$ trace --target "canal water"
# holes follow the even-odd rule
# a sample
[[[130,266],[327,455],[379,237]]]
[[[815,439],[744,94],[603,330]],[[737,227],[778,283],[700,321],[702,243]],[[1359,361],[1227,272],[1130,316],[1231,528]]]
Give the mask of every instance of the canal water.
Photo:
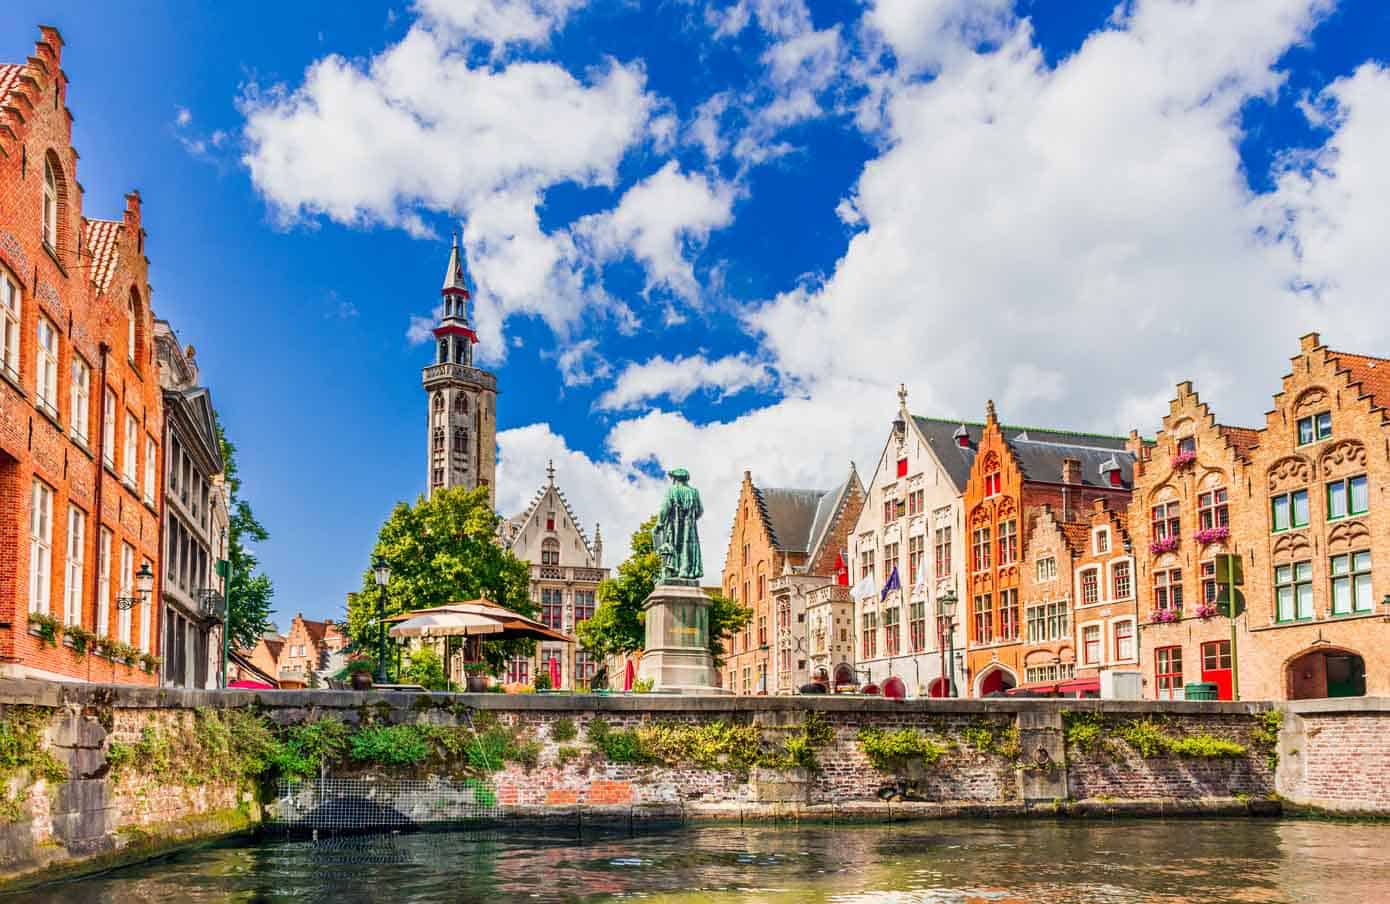
[[[1011,821],[911,822],[889,826],[697,827],[658,833],[564,837],[517,834],[424,833],[298,841],[270,840],[209,846],[106,874],[26,892],[14,900],[43,904],[62,902],[363,902],[568,902],[637,901],[670,904],[741,902],[877,904],[1078,904],[1132,902],[1211,904],[1218,902],[1390,902],[1390,824],[1262,820]]]

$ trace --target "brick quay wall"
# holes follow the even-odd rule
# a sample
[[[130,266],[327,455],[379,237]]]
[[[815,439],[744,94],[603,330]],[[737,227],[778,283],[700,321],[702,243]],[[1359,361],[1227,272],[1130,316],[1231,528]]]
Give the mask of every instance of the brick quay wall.
[[[361,693],[342,691],[199,691],[0,679],[0,753],[0,791],[0,885],[113,865],[226,833],[287,825],[332,830],[376,825],[406,827],[455,818],[625,824],[713,819],[893,820],[959,815],[1276,814],[1285,799],[1302,807],[1390,815],[1390,793],[1383,778],[1390,763],[1390,700],[1320,701],[1293,704],[1014,700],[891,700],[853,697],[711,697]],[[325,744],[325,725],[338,731],[336,753],[312,759]],[[276,771],[299,768],[295,782]]]

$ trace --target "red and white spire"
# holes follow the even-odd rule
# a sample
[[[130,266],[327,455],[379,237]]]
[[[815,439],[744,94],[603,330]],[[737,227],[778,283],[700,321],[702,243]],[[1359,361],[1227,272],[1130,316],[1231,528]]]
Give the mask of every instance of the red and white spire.
[[[478,341],[476,334],[469,324],[467,306],[471,295],[467,287],[463,253],[460,246],[459,237],[455,232],[442,289],[442,315],[440,323],[432,331],[440,341],[440,362],[471,363],[471,346]],[[459,347],[450,350],[447,340],[450,336],[456,337],[453,343]]]
[[[454,233],[450,255],[441,293],[447,298],[454,297],[465,299],[471,297],[467,287],[462,255],[460,247],[458,234]]]

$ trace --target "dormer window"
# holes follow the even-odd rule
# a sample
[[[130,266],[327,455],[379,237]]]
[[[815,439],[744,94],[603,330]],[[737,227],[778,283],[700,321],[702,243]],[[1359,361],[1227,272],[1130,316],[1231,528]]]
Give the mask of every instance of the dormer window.
[[[1297,421],[1298,445],[1306,445],[1331,437],[1331,412],[1323,412],[1318,414],[1302,418]]]
[[[953,438],[959,448],[969,448],[970,444],[969,434],[963,423],[953,432]]]
[[[1099,528],[1094,531],[1093,538],[1093,546],[1095,554],[1101,554],[1108,553],[1110,549],[1110,536],[1108,528]]]
[[[547,513],[546,524],[546,531],[555,531],[555,512],[551,511]]]
[[[985,496],[989,497],[997,495],[1001,492],[1001,476],[999,472],[994,472],[985,476]]]

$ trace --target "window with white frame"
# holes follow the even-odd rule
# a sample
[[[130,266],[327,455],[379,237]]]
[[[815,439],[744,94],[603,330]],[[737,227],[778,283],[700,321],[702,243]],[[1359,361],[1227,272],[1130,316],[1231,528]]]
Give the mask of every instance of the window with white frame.
[[[45,158],[44,169],[42,241],[51,249],[57,249],[58,218],[59,211],[57,178],[51,160]]]
[[[14,380],[19,380],[21,331],[21,296],[17,281],[6,271],[0,268],[0,370]]]
[[[1089,665],[1100,664],[1102,655],[1102,644],[1101,627],[1095,624],[1083,626],[1083,662]]]
[[[1135,656],[1135,625],[1133,621],[1127,619],[1113,623],[1113,646],[1114,658],[1118,660],[1133,660]]]
[[[136,299],[133,294],[128,301],[127,310],[128,342],[127,350],[129,361],[133,363],[137,361],[137,319],[138,315]]]
[[[1301,561],[1275,566],[1274,576],[1276,603],[1276,621],[1283,622],[1312,619],[1314,614],[1312,574],[1312,561]]]
[[[1099,568],[1090,568],[1081,572],[1081,589],[1082,605],[1096,604],[1099,600]]]
[[[70,427],[72,435],[85,445],[88,441],[90,410],[90,392],[91,374],[89,366],[79,357],[74,354],[71,364],[70,391]]]
[[[134,562],[135,556],[134,549],[128,544],[122,543],[121,550],[119,596],[128,599],[134,596]],[[131,639],[132,620],[131,609],[118,608],[118,638],[121,642],[130,643]]]
[[[71,626],[81,624],[85,555],[85,529],[86,517],[84,512],[75,506],[69,506],[67,529],[64,614],[64,625]]]
[[[48,615],[51,607],[52,559],[52,529],[53,489],[36,478],[33,482],[31,500],[29,586],[29,611]]]
[[[147,436],[146,441],[143,494],[146,502],[152,505],[155,503],[156,485],[156,445],[154,439]]]
[[[38,406],[53,417],[58,417],[58,338],[56,329],[48,318],[40,315],[37,326],[36,395]]]
[[[110,388],[104,387],[103,408],[103,449],[102,453],[104,462],[107,466],[114,467],[115,424],[116,420],[116,403],[114,394]]]
[[[1330,564],[1332,599],[1332,615],[1340,615],[1373,611],[1371,572],[1371,552],[1366,550],[1331,557]]]
[[[103,638],[109,636],[109,611],[112,595],[112,532],[104,527],[99,527],[99,565],[98,582],[100,591],[96,615],[96,633]]]
[[[1097,528],[1093,534],[1093,546],[1095,554],[1103,554],[1109,552],[1110,546],[1110,533],[1108,528]]]
[[[1055,580],[1057,572],[1056,558],[1052,556],[1048,556],[1037,560],[1036,566],[1036,578],[1039,582]]]
[[[122,468],[124,475],[130,483],[134,483],[137,476],[137,456],[139,427],[135,415],[127,411],[125,421],[125,436]]]
[[[1017,520],[1010,519],[1000,523],[998,541],[999,550],[998,563],[1001,567],[1016,562],[1018,558],[1018,541]]]
[[[1116,600],[1122,600],[1130,598],[1132,594],[1132,585],[1131,564],[1129,560],[1124,560],[1113,563],[1111,567],[1112,585],[1112,598]]]

